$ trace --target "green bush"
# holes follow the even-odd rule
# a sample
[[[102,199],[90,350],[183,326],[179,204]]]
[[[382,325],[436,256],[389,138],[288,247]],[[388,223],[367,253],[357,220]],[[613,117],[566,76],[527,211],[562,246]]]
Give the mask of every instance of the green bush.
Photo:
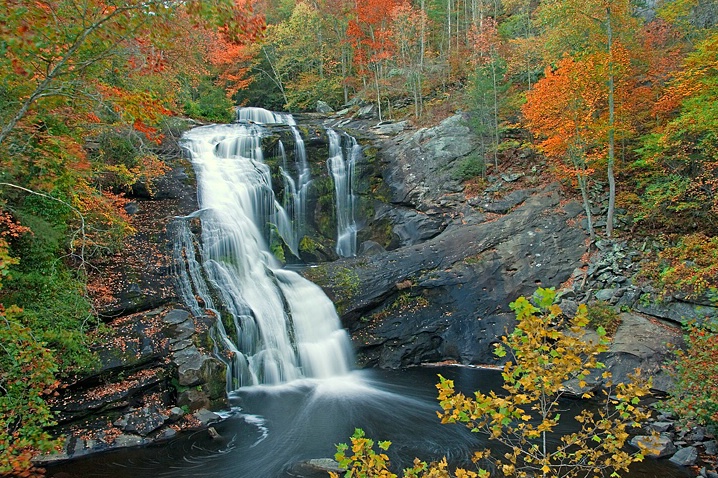
[[[227,98],[223,90],[215,86],[208,82],[203,82],[196,91],[193,98],[187,99],[184,104],[184,114],[192,118],[221,123],[228,123],[234,120],[233,107],[232,101]]]
[[[453,178],[460,181],[464,181],[476,177],[482,177],[485,175],[486,167],[485,161],[477,155],[472,155],[461,161],[452,174]]]
[[[604,301],[598,301],[587,304],[587,316],[589,321],[589,325],[594,329],[601,327],[604,329],[609,337],[614,335],[621,322],[620,316],[616,309],[606,302]]]
[[[718,327],[714,324],[707,324],[700,326],[694,324],[686,328],[685,339],[687,346],[686,351],[678,351],[672,365],[675,372],[675,384],[666,405],[685,421],[698,423],[718,431]]]

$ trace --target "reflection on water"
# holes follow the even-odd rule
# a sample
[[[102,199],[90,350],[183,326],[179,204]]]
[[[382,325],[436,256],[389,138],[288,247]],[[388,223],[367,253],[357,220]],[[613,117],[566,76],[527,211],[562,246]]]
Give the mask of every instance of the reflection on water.
[[[359,371],[343,377],[325,380],[303,380],[279,386],[260,386],[244,388],[234,394],[231,401],[236,413],[215,427],[223,439],[212,440],[205,431],[188,434],[162,445],[111,452],[49,469],[50,475],[59,478],[101,477],[124,478],[202,477],[233,478],[283,478],[301,475],[292,467],[304,460],[334,456],[336,443],[347,442],[356,427],[362,427],[370,438],[392,441],[390,456],[395,471],[408,466],[416,455],[428,461],[446,456],[453,464],[467,463],[473,449],[486,446],[481,437],[458,425],[441,425],[436,415],[438,409],[435,386],[438,373],[455,380],[457,389],[469,393],[475,390],[485,391],[499,384],[499,372],[457,367],[425,368],[397,371]],[[634,465],[629,476],[633,478],[684,477],[688,475],[665,460]]]

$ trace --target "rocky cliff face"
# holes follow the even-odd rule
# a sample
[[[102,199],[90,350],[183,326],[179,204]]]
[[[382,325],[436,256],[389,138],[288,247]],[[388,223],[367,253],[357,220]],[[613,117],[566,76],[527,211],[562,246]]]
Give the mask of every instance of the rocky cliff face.
[[[616,379],[623,380],[638,366],[654,378],[654,389],[666,392],[672,383],[663,365],[670,356],[670,344],[681,344],[680,324],[691,319],[698,320],[718,316],[714,307],[678,300],[657,304],[650,288],[632,284],[643,254],[622,241],[603,241],[589,248],[581,204],[565,198],[558,184],[544,184],[540,163],[528,164],[528,154],[520,149],[501,159],[504,168],[487,175],[479,192],[469,191],[456,179],[463,162],[475,155],[478,142],[471,134],[466,116],[454,115],[433,128],[409,131],[404,124],[385,124],[370,128],[365,138],[381,162],[381,179],[386,199],[367,223],[369,230],[385,220],[394,245],[388,251],[369,240],[363,245],[361,257],[321,265],[304,272],[307,276],[324,286],[339,308],[346,327],[351,331],[361,366],[400,367],[435,361],[454,361],[467,364],[495,363],[491,344],[513,328],[513,315],[508,304],[520,295],[530,295],[538,286],[557,287],[565,313],[574,314],[578,303],[601,302],[623,311],[610,353],[603,358]],[[362,130],[363,124],[348,122],[345,127]]]
[[[192,317],[180,302],[175,290],[172,253],[173,239],[170,226],[175,216],[183,216],[196,210],[196,193],[190,166],[175,148],[176,158],[167,160],[172,170],[156,184],[156,193],[151,197],[139,190],[126,208],[136,232],[125,240],[122,249],[117,254],[107,257],[92,270],[89,282],[98,316],[104,323],[94,346],[98,362],[92,371],[67,380],[63,393],[50,404],[58,413],[56,433],[66,437],[63,452],[40,458],[39,463],[48,463],[107,450],[151,443],[172,438],[179,430],[199,428],[220,417],[209,411],[227,408],[224,363],[213,356],[212,329],[215,320],[213,316]]]
[[[389,251],[364,246],[365,254],[352,260],[343,260],[306,270],[306,275],[325,287],[338,306],[346,326],[352,333],[361,365],[397,368],[427,362],[451,360],[463,363],[494,363],[491,344],[513,327],[513,315],[507,304],[521,295],[530,295],[538,285],[553,286],[566,281],[583,263],[582,258],[587,250],[585,232],[577,225],[581,207],[573,201],[562,202],[558,185],[538,185],[538,178],[513,176],[504,193],[468,199],[455,173],[461,162],[474,153],[479,143],[467,127],[467,118],[457,114],[433,128],[402,132],[395,136],[378,136],[373,144],[383,165],[382,178],[389,192],[387,204],[378,209],[370,225],[381,219],[388,219],[397,248]]]

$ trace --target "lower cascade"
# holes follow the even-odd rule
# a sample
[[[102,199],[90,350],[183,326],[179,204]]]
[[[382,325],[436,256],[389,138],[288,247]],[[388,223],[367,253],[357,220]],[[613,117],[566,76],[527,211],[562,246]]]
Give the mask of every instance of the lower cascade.
[[[184,143],[197,176],[199,211],[180,223],[175,255],[185,263],[179,271],[180,290],[185,301],[197,315],[210,311],[221,316],[217,323],[217,355],[224,358],[228,366],[228,390],[250,385],[283,383],[302,378],[325,378],[348,373],[353,360],[349,338],[342,328],[333,304],[320,288],[293,271],[285,270],[269,250],[268,238],[274,227],[280,232],[292,229],[292,219],[275,197],[270,170],[263,160],[261,146],[263,127],[257,120],[238,124],[197,127],[184,135]],[[195,253],[195,239],[190,227],[190,219],[198,216],[201,222],[201,244]]]

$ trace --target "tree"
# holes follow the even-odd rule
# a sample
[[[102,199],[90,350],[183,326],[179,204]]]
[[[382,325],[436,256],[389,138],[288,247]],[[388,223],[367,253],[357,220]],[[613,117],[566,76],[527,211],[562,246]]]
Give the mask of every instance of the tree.
[[[575,418],[581,426],[578,431],[562,436],[557,447],[553,448],[547,444],[547,436],[552,433],[561,418],[560,397],[566,393],[566,383],[573,380],[583,392],[583,398],[592,398],[594,394],[587,385],[587,380],[605,367],[598,359],[598,354],[607,350],[606,331],[599,327],[597,344],[586,340],[583,335],[588,322],[586,306],[582,304],[574,318],[567,320],[555,303],[555,290],[539,288],[535,293],[532,302],[522,297],[511,304],[518,323],[513,333],[502,339],[495,352],[498,357],[509,357],[502,373],[506,395],[476,393],[472,399],[454,391],[453,382],[442,378],[438,387],[440,404],[443,410],[442,423],[462,423],[475,432],[480,432],[508,447],[510,451],[504,455],[505,461],[500,461],[503,474],[520,477],[539,476],[563,477],[610,474],[620,470],[627,471],[630,464],[643,459],[642,451],[630,455],[623,448],[629,436],[627,428],[638,427],[651,413],[639,406],[640,398],[649,394],[649,383],[638,381],[640,371],[636,372],[636,382],[612,385],[609,371],[601,372],[601,378],[606,381],[600,408],[595,412],[584,409]],[[475,454],[476,460],[489,455],[486,451]]]
[[[48,452],[58,445],[58,440],[51,439],[45,428],[54,423],[53,414],[43,398],[53,393],[58,385],[54,375],[57,370],[57,362],[44,343],[37,340],[31,329],[23,325],[18,316],[22,315],[22,310],[16,306],[5,307],[0,302],[0,475],[13,474],[13,476],[31,476],[25,472],[32,467],[31,461],[37,450]],[[16,223],[7,213],[0,217],[0,288],[2,288],[2,279],[10,274],[9,266],[18,263],[17,259],[10,256],[7,238],[17,238],[22,234],[29,233],[28,229]]]
[[[488,135],[491,139],[492,145],[491,149],[494,159],[494,167],[498,169],[498,151],[500,139],[499,134],[499,98],[500,90],[499,79],[503,77],[504,67],[504,62],[500,55],[501,43],[496,22],[491,16],[481,20],[478,25],[474,25],[470,33],[474,54],[472,58],[472,63],[476,69],[472,81],[473,96],[477,115],[477,129],[482,138]]]
[[[93,364],[87,332],[97,324],[88,296],[86,266],[92,258],[116,250],[131,230],[124,194],[138,182],[149,182],[167,169],[156,153],[162,140],[162,125],[168,116],[181,110],[180,88],[205,76],[204,61],[183,61],[183,41],[198,25],[219,27],[232,40],[251,30],[246,17],[248,2],[222,0],[203,2],[144,1],[104,2],[97,0],[42,0],[30,2],[5,0],[0,2],[1,30],[0,85],[0,274],[2,281],[0,304],[0,474],[27,475],[31,458],[40,451],[47,451],[58,442],[49,439],[46,428],[53,424],[53,415],[44,399],[56,391],[58,377],[81,372]]]
[[[649,169],[649,176],[644,182],[643,204],[638,219],[670,225],[679,230],[695,230],[700,227],[710,233],[718,231],[718,224],[715,219],[718,212],[718,139],[715,132],[718,127],[718,69],[718,33],[714,33],[696,45],[696,50],[687,56],[680,71],[675,74],[664,94],[655,105],[654,114],[659,123],[651,134],[646,136],[640,152],[640,167]]]
[[[543,3],[538,12],[538,20],[544,29],[544,42],[548,59],[554,59],[568,53],[579,60],[584,56],[604,54],[606,58],[602,73],[604,85],[601,89],[604,93],[606,105],[606,173],[609,185],[609,198],[606,219],[606,233],[610,238],[613,230],[616,193],[615,176],[615,149],[616,127],[615,101],[617,76],[625,74],[626,70],[621,68],[620,55],[628,50],[636,30],[640,31],[636,18],[632,16],[632,7],[629,0],[550,0]]]
[[[679,351],[671,365],[676,373],[676,383],[671,391],[667,406],[677,414],[682,420],[715,428],[718,424],[718,327],[709,323],[701,326],[695,324],[687,326],[685,336],[687,346],[685,351]]]
[[[574,318],[568,320],[555,303],[555,290],[539,288],[530,301],[522,296],[511,304],[517,319],[517,326],[509,336],[503,337],[495,352],[498,357],[509,359],[503,368],[504,394],[475,392],[473,399],[456,392],[452,381],[441,377],[438,386],[442,423],[459,423],[504,445],[509,449],[498,462],[504,476],[535,477],[613,476],[616,471],[627,471],[630,464],[643,459],[643,450],[630,454],[623,449],[629,435],[627,429],[638,426],[651,415],[640,404],[640,399],[649,393],[649,383],[640,381],[640,372],[636,371],[632,383],[612,385],[609,373],[598,359],[598,355],[607,350],[606,332],[599,326],[597,342],[585,339],[585,328],[588,322],[586,305],[580,306]],[[348,445],[339,445],[336,457],[348,470],[345,477],[397,477],[388,470],[387,455],[373,451],[373,443],[359,429],[352,438],[352,456],[346,456]],[[572,381],[583,393],[582,398],[594,398],[594,393],[587,383],[589,379],[597,379],[598,374],[604,382],[600,404],[596,412],[584,408],[575,418],[580,430],[561,436],[558,445],[550,446],[547,439],[562,418],[560,399],[566,392],[568,382]],[[444,461],[430,465],[416,459],[414,468],[404,470],[404,476],[459,477],[489,476],[483,469],[476,472],[459,469],[451,476]],[[490,457],[490,451],[477,451],[473,457],[474,463]],[[380,449],[387,450],[389,442],[379,442]]]
[[[285,98],[286,103],[285,107],[291,111],[313,108],[320,99],[332,104],[340,103],[344,92],[342,83],[343,75],[336,69],[337,65],[345,65],[342,59],[344,55],[339,45],[330,42],[331,37],[319,10],[305,1],[296,4],[290,18],[280,23],[270,26],[262,46],[262,51],[271,68],[268,73]]]
[[[398,52],[397,65],[402,71],[407,79],[407,83],[414,100],[414,118],[420,118],[423,110],[423,81],[424,73],[423,69],[425,52],[424,31],[428,22],[425,13],[405,2],[392,10],[392,23],[391,27],[392,39]]]
[[[391,15],[395,8],[401,4],[403,0],[371,0],[364,2],[357,2],[355,9],[355,19],[350,22],[348,28],[348,36],[354,49],[354,60],[357,66],[357,71],[366,85],[367,81],[372,81],[380,119],[382,119],[382,88],[385,81],[388,64],[392,58],[395,50],[395,45],[392,39],[391,28]]]
[[[540,145],[541,150],[558,166],[560,172],[576,179],[582,196],[584,208],[587,216],[589,234],[593,240],[594,233],[589,192],[589,182],[593,169],[589,163],[591,151],[597,140],[594,118],[600,106],[601,94],[601,83],[592,73],[595,69],[593,58],[577,62],[568,57],[560,61],[555,70],[547,69],[544,76],[527,95],[527,101],[522,110],[530,130],[538,136],[544,138]]]

